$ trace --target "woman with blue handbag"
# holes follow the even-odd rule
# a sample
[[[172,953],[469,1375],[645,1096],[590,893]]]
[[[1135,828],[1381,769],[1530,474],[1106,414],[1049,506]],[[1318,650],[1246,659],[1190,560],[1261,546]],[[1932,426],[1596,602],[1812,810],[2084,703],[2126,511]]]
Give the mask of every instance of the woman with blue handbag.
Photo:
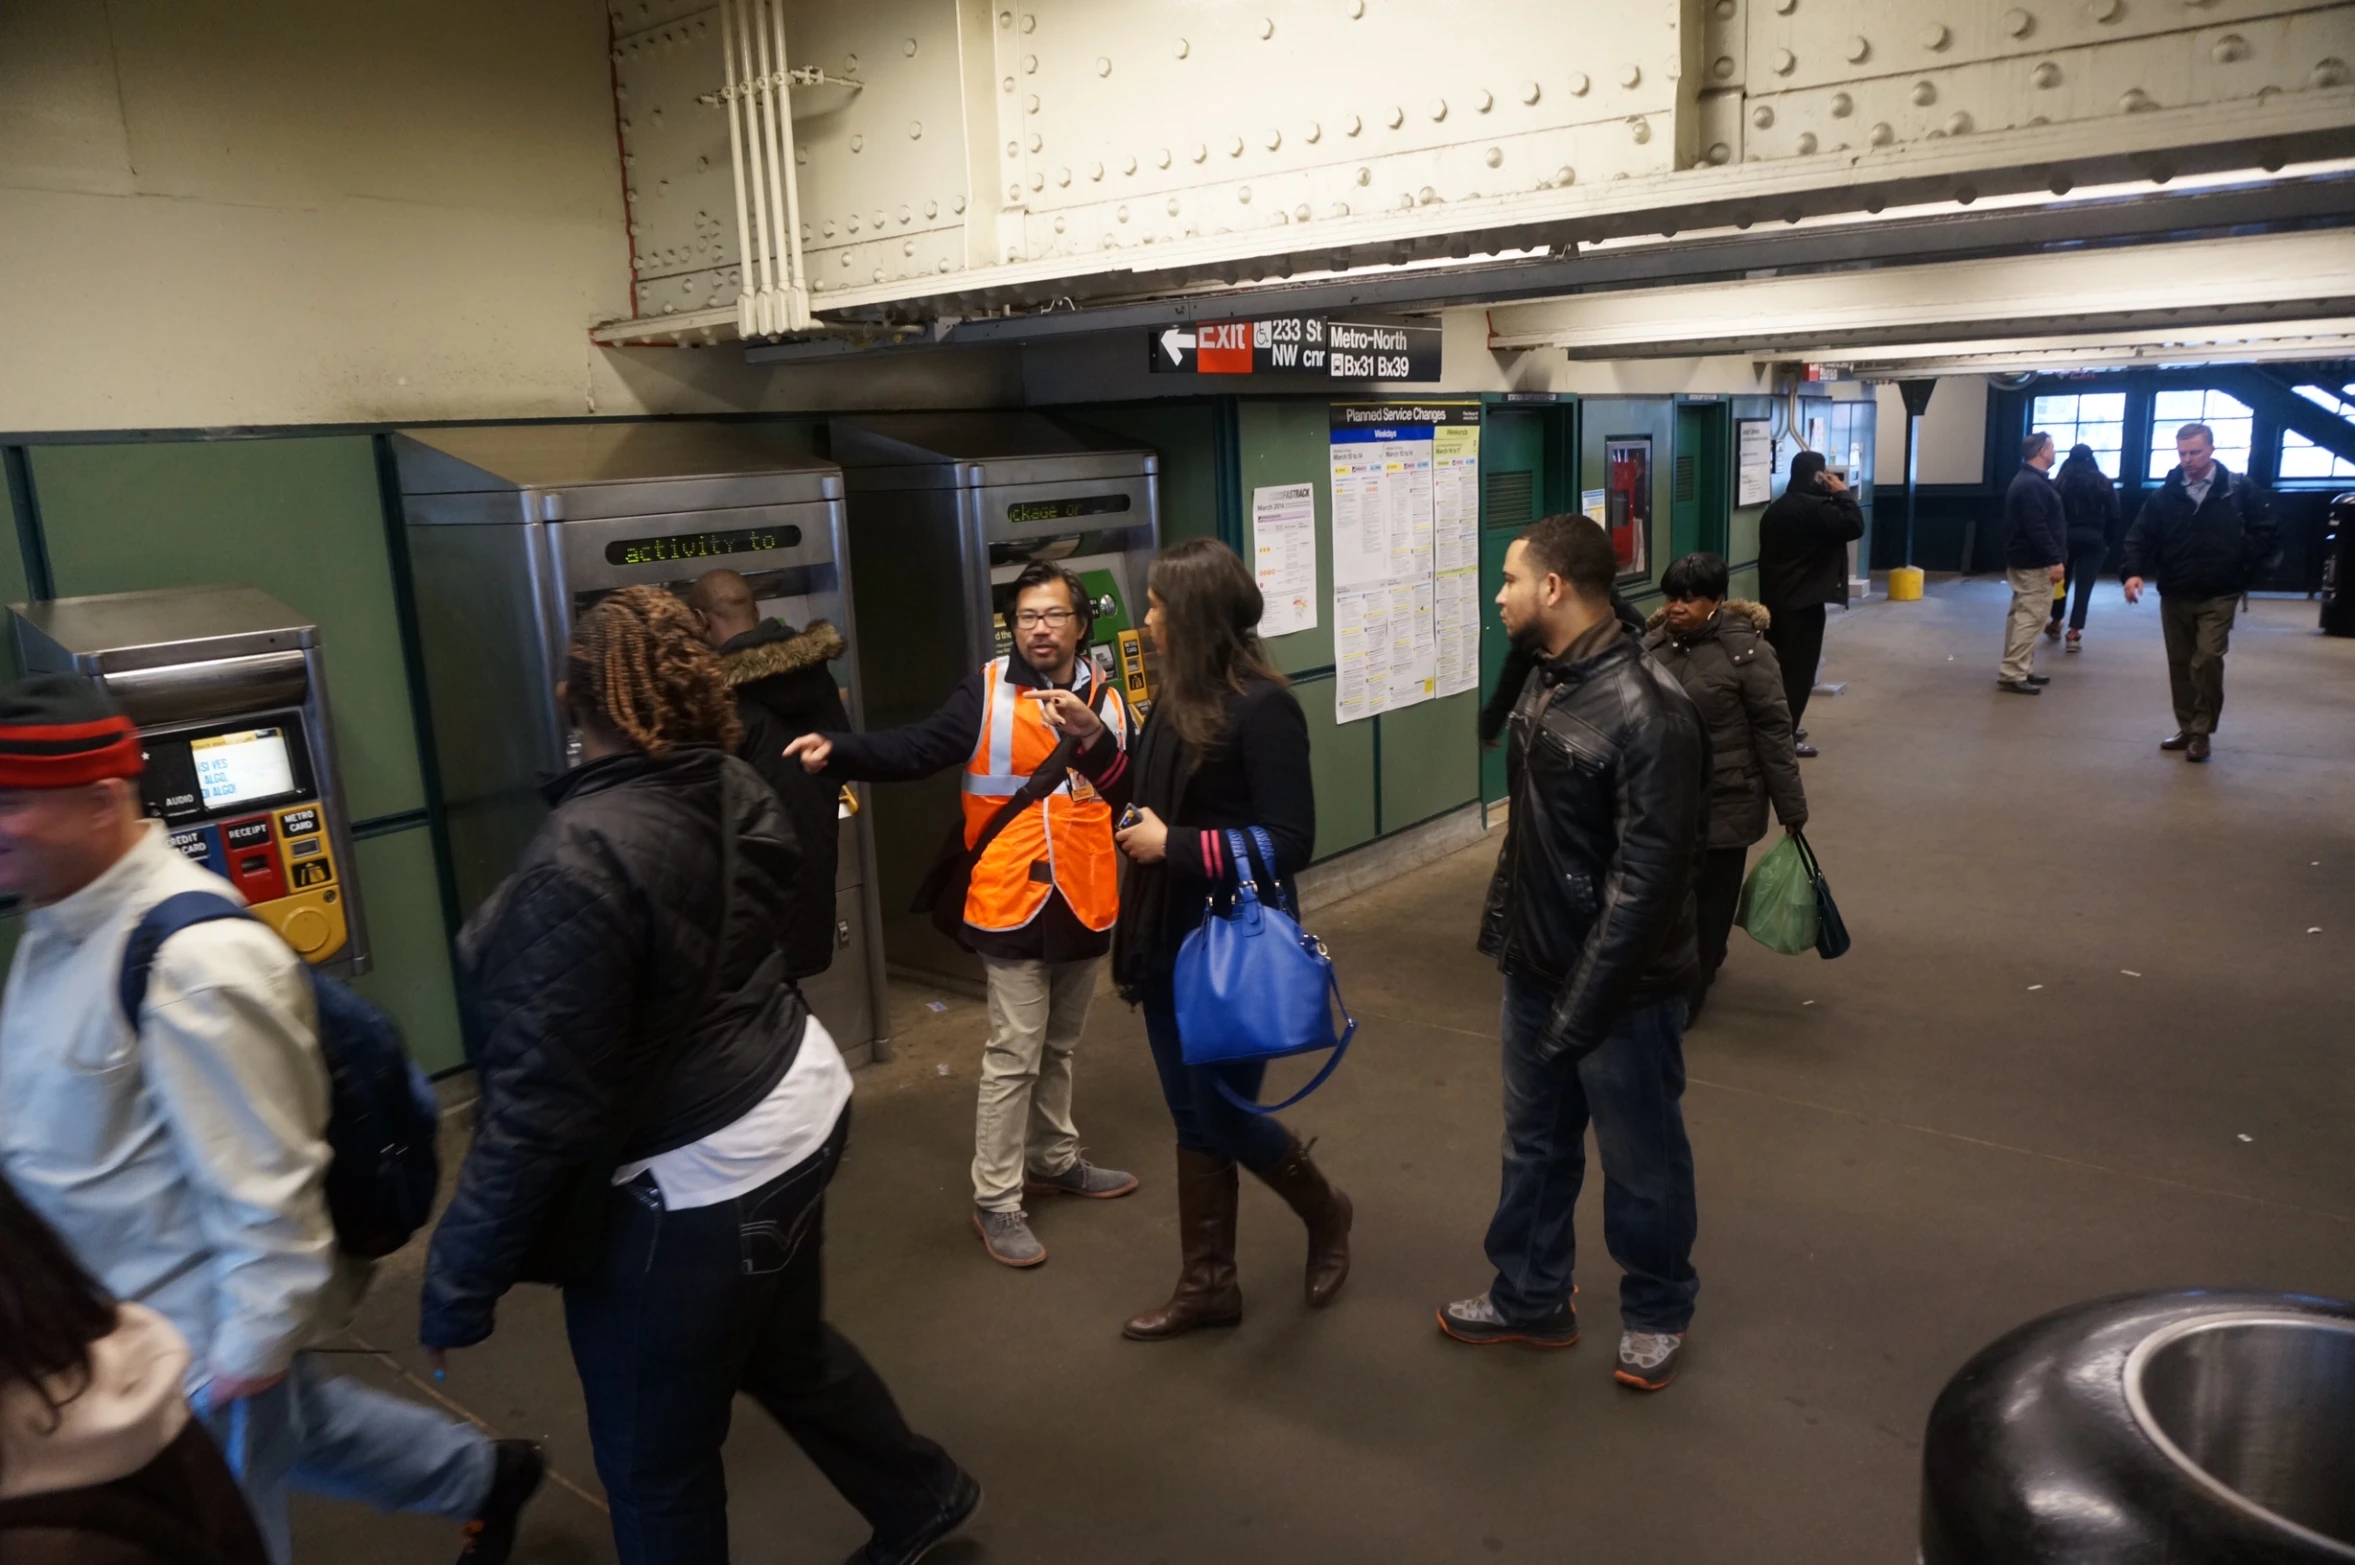
[[[1149,1042],[1176,1131],[1182,1272],[1171,1300],[1126,1322],[1131,1339],[1159,1340],[1242,1317],[1235,1263],[1238,1163],[1264,1181],[1300,1215],[1308,1229],[1307,1302],[1322,1307],[1348,1276],[1352,1204],[1320,1172],[1299,1140],[1273,1117],[1242,1106],[1257,1097],[1265,1064],[1188,1065],[1181,1043],[1175,982],[1180,949],[1213,904],[1238,895],[1247,881],[1269,908],[1292,903],[1292,876],[1310,860],[1316,828],[1305,716],[1259,641],[1262,595],[1240,560],[1221,542],[1198,538],[1172,546],[1151,567],[1146,626],[1158,650],[1160,678],[1151,714],[1130,756],[1091,741],[1078,767],[1117,807],[1133,806],[1117,839],[1128,860],[1113,951],[1113,974],[1124,996],[1142,1007]],[[1089,735],[1094,720],[1081,703],[1048,693],[1058,725]]]

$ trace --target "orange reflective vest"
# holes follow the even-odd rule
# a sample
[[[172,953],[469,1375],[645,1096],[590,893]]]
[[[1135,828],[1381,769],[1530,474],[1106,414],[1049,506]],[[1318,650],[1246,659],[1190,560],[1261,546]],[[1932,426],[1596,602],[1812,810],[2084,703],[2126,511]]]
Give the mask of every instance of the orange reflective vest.
[[[973,869],[965,902],[964,921],[977,929],[1000,932],[1029,925],[1058,889],[1080,922],[1093,931],[1109,930],[1116,918],[1119,894],[1112,811],[1099,793],[1074,768],[1054,791],[1026,808],[998,834]],[[1061,737],[1044,722],[1040,701],[1007,677],[1009,660],[1001,656],[983,669],[985,700],[981,731],[963,776],[964,839],[970,847],[1003,806],[1048,759]],[[1124,752],[1131,727],[1122,697],[1116,689],[1106,691],[1098,713]],[[1085,656],[1075,694],[1094,705],[1103,676]]]

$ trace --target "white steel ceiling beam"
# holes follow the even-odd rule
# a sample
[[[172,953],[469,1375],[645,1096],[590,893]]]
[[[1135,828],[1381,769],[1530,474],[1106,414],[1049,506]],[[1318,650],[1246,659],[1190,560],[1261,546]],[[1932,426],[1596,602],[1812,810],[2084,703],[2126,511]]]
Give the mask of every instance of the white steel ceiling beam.
[[[1757,279],[1681,288],[1618,290],[1494,308],[1490,313],[1492,348],[1559,347],[1580,358],[1749,353],[1764,356],[1849,356],[1871,344],[2043,335],[2167,325],[2178,319],[2224,322],[2355,313],[2355,245],[2343,231],[2256,236]]]

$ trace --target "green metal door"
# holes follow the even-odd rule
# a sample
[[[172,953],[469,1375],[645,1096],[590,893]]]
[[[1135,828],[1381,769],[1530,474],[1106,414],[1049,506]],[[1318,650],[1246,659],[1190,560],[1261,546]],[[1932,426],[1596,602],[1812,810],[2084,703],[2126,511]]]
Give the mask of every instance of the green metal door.
[[[1726,403],[1681,403],[1676,410],[1670,497],[1670,558],[1704,550],[1725,557],[1730,526],[1730,497],[1727,490],[1729,428]]]
[[[1491,602],[1501,586],[1504,557],[1513,539],[1543,512],[1555,490],[1547,469],[1548,431],[1562,413],[1553,408],[1490,407],[1484,416],[1481,438],[1482,495],[1480,545],[1481,583],[1481,696],[1484,701],[1495,688],[1506,655],[1506,640]],[[1502,746],[1485,750],[1481,759],[1481,799],[1485,804],[1503,799],[1507,790]]]

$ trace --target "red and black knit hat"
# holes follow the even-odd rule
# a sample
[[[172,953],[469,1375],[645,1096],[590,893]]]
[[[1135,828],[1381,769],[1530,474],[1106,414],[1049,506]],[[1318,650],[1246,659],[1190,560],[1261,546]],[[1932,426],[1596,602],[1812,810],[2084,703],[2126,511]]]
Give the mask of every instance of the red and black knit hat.
[[[57,788],[85,784],[107,778],[137,778],[144,769],[143,749],[136,728],[99,686],[85,678],[67,674],[42,674],[27,678],[0,690],[0,788]]]

